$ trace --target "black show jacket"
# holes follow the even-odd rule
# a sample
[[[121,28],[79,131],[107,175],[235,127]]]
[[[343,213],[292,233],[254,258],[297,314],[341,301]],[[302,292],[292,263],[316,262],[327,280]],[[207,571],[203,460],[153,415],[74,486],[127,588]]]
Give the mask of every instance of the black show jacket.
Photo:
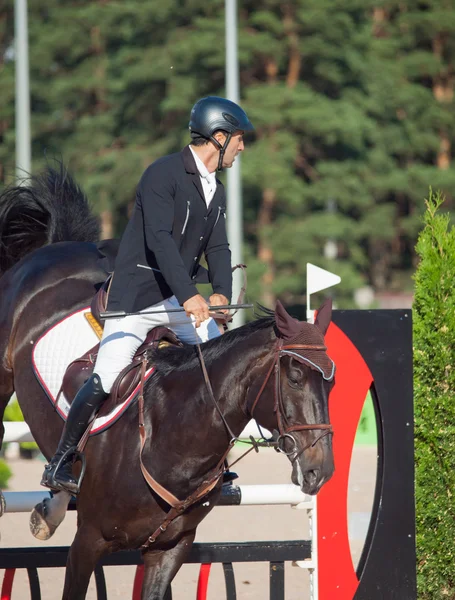
[[[230,301],[232,290],[231,255],[227,239],[225,218],[226,202],[224,187],[218,179],[215,194],[207,210],[199,174],[190,148],[186,147],[181,152],[158,159],[146,169],[138,185],[134,210],[121,240],[108,300],[108,310],[123,310],[127,312],[136,312],[175,295],[181,305],[188,299],[198,293],[195,283],[200,282],[211,282],[214,293],[224,294]],[[198,264],[205,253],[209,273]]]

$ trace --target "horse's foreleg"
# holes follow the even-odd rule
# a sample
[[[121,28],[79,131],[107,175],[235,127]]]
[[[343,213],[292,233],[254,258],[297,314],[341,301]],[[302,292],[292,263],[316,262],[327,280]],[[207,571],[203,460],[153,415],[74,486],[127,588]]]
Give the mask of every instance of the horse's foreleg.
[[[180,568],[191,548],[195,535],[195,531],[184,535],[174,547],[168,550],[162,551],[150,551],[144,554],[144,564],[145,566],[141,600],[164,600],[167,588]]]
[[[97,563],[109,550],[109,545],[101,535],[99,531],[91,527],[81,525],[78,530],[69,551],[66,570],[64,588],[62,600],[84,600],[86,597],[87,590],[91,576],[95,569]]]

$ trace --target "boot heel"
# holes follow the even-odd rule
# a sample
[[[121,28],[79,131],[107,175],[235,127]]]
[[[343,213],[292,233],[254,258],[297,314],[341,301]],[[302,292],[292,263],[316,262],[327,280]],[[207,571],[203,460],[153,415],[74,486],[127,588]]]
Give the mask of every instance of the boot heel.
[[[77,450],[78,446],[88,429],[96,413],[108,395],[103,389],[100,378],[94,373],[85,383],[77,393],[70,408],[56,452],[43,474],[42,485],[57,490],[65,490],[73,494],[78,494],[85,472],[85,457]],[[78,479],[73,476],[71,466],[76,461],[81,461],[81,473]]]

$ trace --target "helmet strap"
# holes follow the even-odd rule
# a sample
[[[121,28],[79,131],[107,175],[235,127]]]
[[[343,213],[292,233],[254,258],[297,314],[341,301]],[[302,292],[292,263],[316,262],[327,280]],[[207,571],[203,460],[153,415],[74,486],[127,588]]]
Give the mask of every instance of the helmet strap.
[[[223,145],[220,144],[213,135],[211,137],[210,135],[210,140],[219,148],[219,152],[220,152],[217,170],[220,171],[223,169],[222,165],[225,152],[230,141],[232,137],[232,133],[230,133],[226,132],[227,136],[225,141]]]

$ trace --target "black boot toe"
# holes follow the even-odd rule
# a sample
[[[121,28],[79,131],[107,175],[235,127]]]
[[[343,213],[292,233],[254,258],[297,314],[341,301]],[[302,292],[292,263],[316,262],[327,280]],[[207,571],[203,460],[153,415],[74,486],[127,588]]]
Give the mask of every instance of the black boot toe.
[[[42,478],[41,483],[42,486],[47,487],[54,491],[66,491],[75,494],[78,492],[78,482],[72,474],[72,462],[70,461],[63,464],[57,469],[57,465],[51,463],[45,467]]]
[[[237,473],[228,470],[223,473],[223,484],[225,483],[229,483],[238,478],[239,477]]]

